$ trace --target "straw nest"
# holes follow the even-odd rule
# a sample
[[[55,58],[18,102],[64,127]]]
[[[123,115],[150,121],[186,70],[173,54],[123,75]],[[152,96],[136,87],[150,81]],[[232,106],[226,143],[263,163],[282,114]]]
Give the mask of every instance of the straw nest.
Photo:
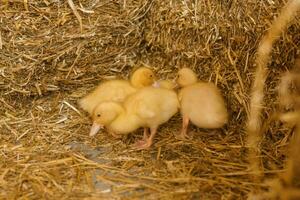
[[[249,178],[249,167],[245,152],[245,137],[244,130],[248,107],[248,96],[255,64],[255,53],[260,40],[284,4],[283,0],[263,1],[228,1],[208,0],[196,1],[142,0],[138,1],[60,0],[7,0],[0,3],[0,142],[0,199],[7,199],[140,199],[245,199],[254,191],[263,192],[269,189],[267,182],[256,183]],[[129,147],[141,134],[140,130],[120,140],[113,139],[110,135],[103,133],[93,138],[88,137],[90,121],[84,112],[78,109],[77,100],[102,80],[118,77],[128,77],[129,72],[138,65],[149,65],[162,78],[172,78],[179,67],[191,67],[196,71],[200,79],[216,83],[222,91],[227,103],[231,118],[229,124],[221,130],[207,130],[191,128],[195,135],[193,140],[184,141],[176,140],[174,136],[180,129],[180,115],[175,117],[168,123],[161,127],[151,150],[135,151]],[[265,173],[265,180],[276,177],[285,170],[285,163],[292,130],[288,127],[268,119],[276,112],[277,99],[276,88],[280,74],[292,67],[295,58],[300,52],[300,22],[298,17],[284,33],[273,49],[265,97],[266,107],[263,114],[266,133],[263,140],[261,160]]]

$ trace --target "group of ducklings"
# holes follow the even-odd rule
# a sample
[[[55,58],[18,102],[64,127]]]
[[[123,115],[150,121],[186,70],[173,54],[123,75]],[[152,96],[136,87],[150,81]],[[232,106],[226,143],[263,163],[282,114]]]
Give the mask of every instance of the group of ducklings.
[[[159,126],[166,122],[180,110],[182,117],[182,131],[176,136],[183,139],[190,137],[187,132],[187,128],[190,120],[195,125],[201,128],[220,128],[227,122],[228,118],[227,110],[222,96],[218,88],[213,83],[198,81],[197,76],[190,68],[183,68],[178,71],[176,82],[168,80],[159,80],[158,82],[154,73],[151,69],[144,67],[140,67],[132,73],[130,80],[110,80],[102,83],[86,96],[79,100],[79,105],[83,110],[87,111],[93,120],[93,124],[90,132],[90,136],[94,136],[100,129],[105,127],[108,132],[113,136],[117,138],[124,134],[132,132],[139,128],[144,127],[144,132],[143,139],[134,144],[135,148],[140,149],[147,149],[152,145],[154,137]],[[148,134],[148,129],[150,129],[150,137]]]

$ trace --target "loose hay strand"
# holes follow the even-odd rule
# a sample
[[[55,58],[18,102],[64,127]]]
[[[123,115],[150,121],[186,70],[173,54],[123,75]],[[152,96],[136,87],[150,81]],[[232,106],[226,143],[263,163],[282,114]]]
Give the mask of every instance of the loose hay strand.
[[[290,87],[294,79],[296,78],[294,74],[290,72],[285,72],[282,76],[279,84],[278,89],[279,102],[280,106],[284,108],[289,108],[287,107],[292,106],[293,102],[293,97],[290,93]]]
[[[300,175],[300,160],[299,156],[300,148],[300,129],[299,116],[298,118],[298,122],[295,129],[294,136],[292,139],[290,147],[290,154],[287,163],[287,169],[285,173],[283,174],[283,178],[285,181],[285,183],[290,187],[296,186],[299,186],[294,184],[295,182],[298,183]]]
[[[24,3],[25,10],[28,11],[28,0],[24,0],[23,4]]]
[[[0,48],[1,50],[3,46],[2,39],[2,35],[0,30]]]
[[[73,12],[77,19],[79,23],[80,29],[80,33],[83,33],[83,30],[82,19],[80,15],[77,10],[77,9],[72,0],[67,0],[68,3]]]
[[[259,157],[260,152],[259,148],[259,144],[262,138],[261,125],[261,113],[263,106],[263,102],[265,81],[267,76],[267,65],[274,42],[278,39],[280,35],[287,27],[289,22],[293,19],[300,7],[300,0],[290,0],[287,4],[282,10],[277,18],[275,19],[267,33],[263,38],[258,48],[257,53],[256,63],[257,67],[254,75],[254,79],[251,91],[250,112],[248,117],[248,121],[246,129],[247,135],[247,145],[249,149],[249,162],[251,166],[251,170],[256,171],[260,177],[261,176],[262,170]]]

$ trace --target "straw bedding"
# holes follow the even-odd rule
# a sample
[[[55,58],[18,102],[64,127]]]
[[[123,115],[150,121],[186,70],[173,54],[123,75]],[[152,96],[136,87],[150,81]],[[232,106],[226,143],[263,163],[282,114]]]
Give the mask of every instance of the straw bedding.
[[[5,0],[0,3],[0,152],[0,199],[7,199],[211,199],[241,199],[268,191],[269,185],[267,181],[255,182],[251,179],[246,154],[244,127],[248,111],[248,96],[255,67],[255,53],[260,40],[284,4],[282,0],[264,1],[220,1],[216,0],[186,1],[126,0],[120,1],[78,0],[41,0],[37,1],[25,0]],[[181,117],[177,115],[160,128],[153,147],[149,150],[135,151],[129,147],[142,134],[140,130],[121,139],[114,139],[103,131],[94,138],[89,138],[90,119],[77,105],[77,100],[89,91],[102,80],[120,77],[127,78],[132,69],[142,65],[151,66],[160,78],[173,78],[180,67],[191,67],[196,71],[200,79],[216,83],[221,90],[227,104],[230,115],[230,122],[220,130],[208,130],[191,127],[190,131],[194,132],[194,140],[179,141],[173,136],[180,131]],[[285,165],[292,129],[275,121],[269,120],[276,111],[277,99],[276,88],[280,74],[293,66],[294,58],[300,54],[300,22],[298,16],[273,48],[272,58],[269,64],[269,74],[266,86],[265,108],[263,113],[265,133],[262,143],[262,154],[260,159],[264,166],[265,180],[278,177],[280,173],[285,171]]]

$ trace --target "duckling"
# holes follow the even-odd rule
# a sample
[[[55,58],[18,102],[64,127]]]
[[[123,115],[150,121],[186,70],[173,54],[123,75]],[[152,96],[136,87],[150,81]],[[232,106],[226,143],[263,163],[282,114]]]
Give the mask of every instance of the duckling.
[[[123,80],[112,80],[106,81],[102,83],[98,86],[90,93],[78,101],[79,106],[86,111],[91,115],[96,106],[100,103],[106,101],[111,101],[122,102],[129,95],[135,92],[142,87],[148,86],[154,83],[156,78],[154,73],[151,69],[144,67],[140,67],[132,73],[130,78],[130,82]]]
[[[158,127],[169,120],[174,115],[178,112],[179,107],[179,103],[177,95],[174,91],[162,88],[146,87],[127,97],[123,103],[115,102],[105,102],[98,104],[92,115],[93,123],[90,134],[92,136],[98,132],[100,128],[105,127],[107,128],[109,132],[115,135],[127,134],[141,127],[150,128],[150,136],[148,137],[146,129],[144,129],[144,136],[142,140],[136,143],[136,148],[141,149],[145,149],[151,146]]]
[[[228,120],[228,115],[223,98],[220,92],[216,86],[211,83],[201,82],[197,80],[197,76],[191,69],[187,68],[182,68],[178,73],[177,83],[182,88],[179,92],[178,96],[180,103],[182,119],[182,130],[179,136],[180,138],[184,138],[188,137],[187,130],[189,122],[190,121],[195,125],[201,128],[210,128],[208,129],[218,128],[222,127]]]
[[[153,71],[150,69],[146,67],[141,67],[139,68],[133,72],[131,78],[130,76],[130,81],[133,86],[134,87],[139,89],[144,87],[149,86],[155,83],[156,77]]]

